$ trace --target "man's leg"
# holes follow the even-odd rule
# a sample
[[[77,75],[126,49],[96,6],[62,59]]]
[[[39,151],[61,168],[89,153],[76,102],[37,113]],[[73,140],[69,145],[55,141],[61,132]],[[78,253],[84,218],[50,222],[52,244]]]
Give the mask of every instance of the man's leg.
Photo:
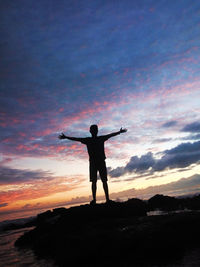
[[[90,161],[90,182],[92,182],[92,187],[91,185],[92,191],[93,200],[89,203],[92,204],[96,204],[96,196],[97,184],[96,186],[97,180],[97,170],[96,166],[94,162]]]
[[[102,181],[103,183],[104,193],[105,191],[106,202],[109,202],[109,193],[107,181]]]
[[[96,185],[97,181],[95,180],[96,181],[92,181],[92,194],[94,203],[96,203],[96,194],[97,186]]]
[[[105,161],[101,161],[103,162],[99,163],[99,172],[103,185],[104,193],[105,191],[106,202],[109,202],[109,193],[107,181],[107,170]]]

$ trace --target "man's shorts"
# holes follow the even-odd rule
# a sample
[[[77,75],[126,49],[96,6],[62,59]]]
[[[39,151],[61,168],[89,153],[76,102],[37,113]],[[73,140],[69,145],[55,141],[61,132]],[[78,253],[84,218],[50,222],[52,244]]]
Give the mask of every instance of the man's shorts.
[[[90,173],[90,180],[91,182],[96,181],[97,181],[97,171],[99,171],[100,179],[101,177],[102,182],[107,181],[107,170],[105,160],[98,162],[90,161],[90,167],[89,165]]]

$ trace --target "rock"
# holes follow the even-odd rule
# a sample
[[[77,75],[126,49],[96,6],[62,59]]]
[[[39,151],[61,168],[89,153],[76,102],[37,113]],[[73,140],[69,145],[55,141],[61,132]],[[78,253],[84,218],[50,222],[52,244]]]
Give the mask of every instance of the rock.
[[[36,226],[36,219],[35,217],[31,217],[29,218],[25,218],[13,220],[6,222],[6,224],[1,226],[0,229],[0,231],[17,230],[16,229],[26,228]]]
[[[178,198],[179,204],[180,205],[182,209],[187,209],[185,208],[192,210],[200,210],[200,195],[195,195],[197,196],[189,197],[183,197],[179,199]]]
[[[191,212],[161,216],[145,216],[147,207],[145,202],[137,199],[131,199],[125,202],[114,202],[109,205],[103,204],[98,204],[94,206],[84,205],[67,209],[62,208],[58,209],[38,215],[38,220],[36,228],[26,233],[15,242],[16,247],[31,247],[38,256],[43,257],[49,257],[55,260],[57,266],[65,266],[70,265],[77,266],[81,266],[85,265],[90,266],[108,266],[112,265],[121,266],[132,266],[143,265],[143,266],[168,263],[178,260],[184,255],[185,251],[195,247],[200,247],[199,243],[200,233],[200,212]]]
[[[155,210],[157,209],[165,211],[182,210],[186,209],[193,210],[200,210],[200,195],[196,195],[191,197],[184,197],[178,198],[157,194],[148,200],[148,210]]]
[[[153,210],[158,209],[165,211],[177,210],[179,207],[179,200],[174,197],[166,196],[158,194],[148,200],[149,210]]]

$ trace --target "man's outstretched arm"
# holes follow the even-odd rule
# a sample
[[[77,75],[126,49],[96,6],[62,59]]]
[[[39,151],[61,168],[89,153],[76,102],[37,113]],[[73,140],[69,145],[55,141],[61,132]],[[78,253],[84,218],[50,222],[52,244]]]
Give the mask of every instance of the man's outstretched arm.
[[[111,133],[111,134],[106,135],[104,136],[108,139],[112,137],[120,134],[123,133],[127,132],[127,130],[128,129],[124,128],[125,129],[121,128],[120,131]]]
[[[64,133],[61,134],[57,137],[60,139],[68,139],[73,141],[77,141],[81,142],[83,139],[84,138],[71,137],[64,135]]]

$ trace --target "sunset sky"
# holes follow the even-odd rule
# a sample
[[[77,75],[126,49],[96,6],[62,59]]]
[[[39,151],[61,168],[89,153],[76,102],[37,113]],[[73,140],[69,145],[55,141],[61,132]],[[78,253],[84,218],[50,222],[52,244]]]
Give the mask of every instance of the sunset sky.
[[[4,219],[24,216],[25,212],[33,213],[41,209],[70,205],[89,201],[91,196],[91,186],[89,182],[88,158],[86,146],[77,142],[57,139],[58,135],[62,132],[69,136],[82,137],[90,136],[89,129],[90,124],[99,124],[99,135],[117,131],[122,127],[128,128],[128,132],[109,139],[105,144],[109,177],[109,188],[112,199],[135,197],[147,199],[157,193],[177,195],[200,193],[200,2],[187,0],[126,0],[122,1],[114,0],[71,0],[44,0],[40,1],[28,0],[0,1],[1,32],[0,45],[1,58],[0,63],[0,78],[1,82],[0,95],[0,221]],[[98,196],[100,201],[104,200],[102,185],[98,180]]]

